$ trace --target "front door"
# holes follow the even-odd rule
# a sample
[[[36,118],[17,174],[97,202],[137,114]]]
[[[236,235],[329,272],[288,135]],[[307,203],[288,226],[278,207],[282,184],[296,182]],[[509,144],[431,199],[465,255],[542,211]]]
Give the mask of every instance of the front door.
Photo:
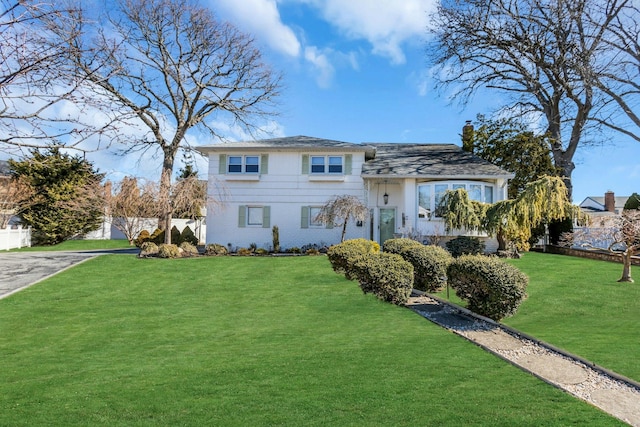
[[[395,230],[396,226],[396,212],[395,208],[390,209],[386,209],[380,208],[380,244],[382,245],[385,241],[394,237]]]

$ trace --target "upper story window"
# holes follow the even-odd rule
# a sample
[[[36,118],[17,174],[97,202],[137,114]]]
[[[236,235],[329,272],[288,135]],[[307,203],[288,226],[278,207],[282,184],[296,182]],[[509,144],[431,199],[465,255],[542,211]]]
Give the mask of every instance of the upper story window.
[[[227,169],[227,173],[259,173],[260,167],[260,156],[228,156]]]
[[[430,218],[433,212],[435,217],[439,217],[440,213],[437,209],[446,192],[450,190],[462,189],[466,190],[471,200],[487,203],[494,203],[494,186],[490,184],[479,182],[444,182],[419,184],[418,189],[418,197],[419,209],[418,214],[419,218]]]
[[[326,173],[337,174],[343,174],[343,156],[310,156],[311,163],[311,167],[310,172],[313,174],[322,174]]]

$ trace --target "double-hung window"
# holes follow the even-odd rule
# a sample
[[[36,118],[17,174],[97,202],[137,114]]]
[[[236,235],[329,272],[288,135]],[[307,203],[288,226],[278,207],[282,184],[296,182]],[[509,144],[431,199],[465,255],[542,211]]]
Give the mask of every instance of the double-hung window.
[[[251,206],[243,205],[239,206],[238,225],[240,228],[249,227],[259,227],[266,228],[270,227],[270,206]]]
[[[228,159],[227,173],[244,173],[255,174],[259,173],[260,169],[260,156],[229,156]]]
[[[310,170],[312,174],[323,174],[327,173],[334,174],[343,174],[343,156],[311,156],[311,170]]]

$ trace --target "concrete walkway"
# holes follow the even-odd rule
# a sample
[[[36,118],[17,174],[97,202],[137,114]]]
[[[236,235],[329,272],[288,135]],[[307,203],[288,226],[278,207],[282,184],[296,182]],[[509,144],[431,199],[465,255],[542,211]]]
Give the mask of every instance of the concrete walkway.
[[[524,336],[519,332],[438,299],[415,293],[406,305],[427,319],[475,343],[486,350],[532,374],[546,382],[567,392],[595,406],[630,425],[640,427],[640,384],[572,355],[529,337]]]

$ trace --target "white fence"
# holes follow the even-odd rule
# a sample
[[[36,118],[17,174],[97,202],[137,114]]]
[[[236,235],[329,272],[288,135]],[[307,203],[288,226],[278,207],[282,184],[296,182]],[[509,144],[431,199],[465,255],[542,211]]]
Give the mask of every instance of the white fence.
[[[125,235],[111,223],[111,218],[105,218],[102,225],[98,230],[88,233],[84,237],[84,239],[96,239],[115,240],[126,239]],[[172,227],[175,226],[181,233],[188,225],[200,242],[204,242],[206,235],[206,224],[204,220],[200,220],[180,219],[174,218],[171,223]],[[151,234],[158,226],[158,222],[157,218],[143,218],[140,223],[143,229],[145,229]]]
[[[21,226],[17,226],[17,228],[0,229],[0,250],[7,250],[16,248],[27,247],[31,247],[31,228],[24,228]]]

